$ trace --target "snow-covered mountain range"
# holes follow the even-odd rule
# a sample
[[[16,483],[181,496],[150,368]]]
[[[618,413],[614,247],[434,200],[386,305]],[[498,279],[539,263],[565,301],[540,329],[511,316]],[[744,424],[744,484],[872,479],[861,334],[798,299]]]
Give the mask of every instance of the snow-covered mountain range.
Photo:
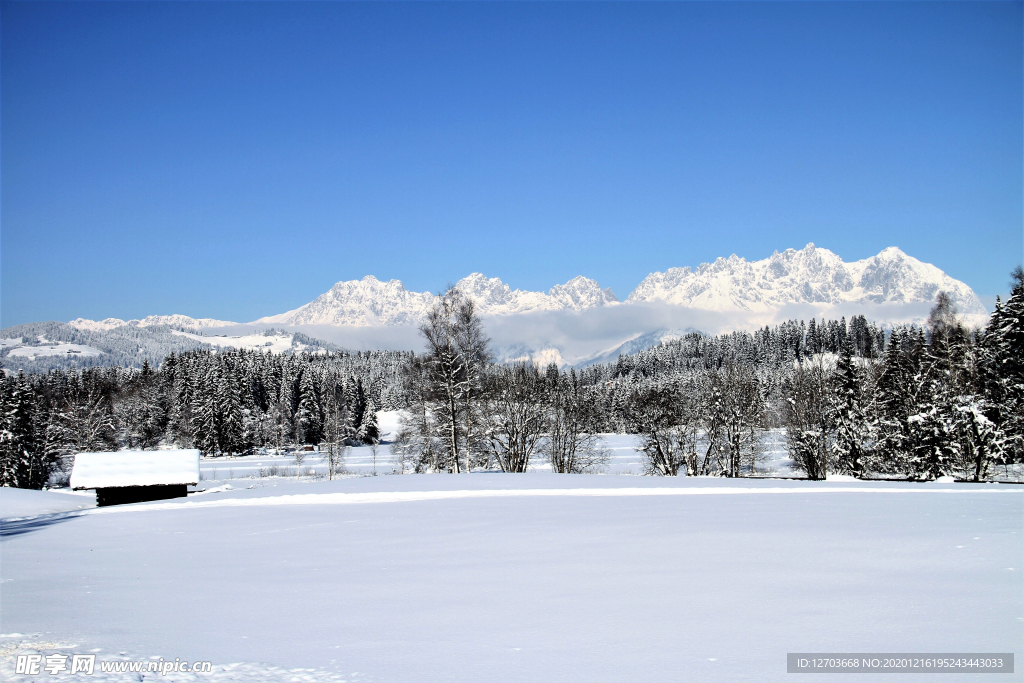
[[[847,263],[831,251],[810,244],[800,250],[790,249],[756,262],[735,255],[693,268],[683,267],[649,274],[626,299],[624,305],[657,302],[705,311],[767,313],[792,304],[889,304],[932,303],[940,290],[948,293],[965,316],[986,316],[986,309],[969,286],[946,275],[943,271],[891,247],[868,259]],[[341,281],[311,302],[287,312],[258,319],[250,324],[356,326],[409,325],[418,324],[434,300],[434,293],[408,291],[399,280],[381,281],[369,274],[361,280]],[[483,316],[501,316],[547,311],[580,311],[620,304],[614,293],[582,275],[544,292],[514,290],[499,279],[474,273],[455,283],[464,293],[476,301]],[[128,324],[143,327],[161,325],[198,329],[234,325],[238,323],[175,315],[151,316],[139,321],[76,319],[69,324],[81,330],[105,330]]]
[[[499,279],[473,273],[455,284],[476,302],[495,343],[498,358],[574,364],[612,358],[623,352],[633,352],[684,331],[699,330],[711,333],[770,324],[789,318],[836,317],[860,314],[883,324],[923,322],[939,290],[948,293],[969,325],[984,325],[988,312],[970,287],[892,246],[869,258],[848,263],[832,252],[809,243],[804,249],[778,252],[763,260],[749,261],[734,255],[694,267],[673,268],[648,275],[622,303],[594,280],[581,276],[542,292],[513,289]],[[244,335],[270,327],[291,329],[350,348],[416,348],[419,343],[414,329],[434,301],[435,294],[407,290],[399,280],[381,281],[369,274],[361,280],[341,281],[314,300],[291,311],[242,323],[182,316],[150,316],[141,320],[74,320],[69,324],[78,330],[96,332],[126,328],[170,327],[204,334]]]
[[[407,291],[399,280],[381,281],[369,274],[361,280],[340,282],[311,302],[289,312],[258,319],[256,323],[295,325],[392,325],[415,324],[421,320],[433,302],[434,294]],[[488,278],[479,273],[473,273],[456,283],[457,287],[476,302],[482,315],[509,315],[536,311],[581,310],[616,303],[617,299],[610,290],[602,290],[596,281],[581,276],[554,287],[546,293],[512,289],[498,278]]]
[[[80,318],[71,321],[67,323],[78,330],[95,332],[100,331],[108,331],[120,327],[147,327],[166,326],[177,329],[194,329],[223,327],[237,325],[237,323],[206,318],[196,319],[180,314],[172,315],[152,315],[140,320],[131,320],[127,321],[116,318],[108,318],[98,321]]]

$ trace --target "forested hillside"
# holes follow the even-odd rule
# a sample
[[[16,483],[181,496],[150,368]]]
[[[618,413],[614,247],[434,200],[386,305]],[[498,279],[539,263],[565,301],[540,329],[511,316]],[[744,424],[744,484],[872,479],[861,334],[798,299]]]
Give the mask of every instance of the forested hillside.
[[[0,335],[5,341],[0,357],[7,369],[23,369],[27,372],[45,372],[53,368],[124,367],[141,367],[144,361],[155,367],[168,355],[192,350],[213,348],[208,344],[177,334],[168,326],[140,327],[127,325],[113,330],[80,330],[66,323],[52,321],[19,325],[0,330]],[[71,348],[70,345],[87,348]]]

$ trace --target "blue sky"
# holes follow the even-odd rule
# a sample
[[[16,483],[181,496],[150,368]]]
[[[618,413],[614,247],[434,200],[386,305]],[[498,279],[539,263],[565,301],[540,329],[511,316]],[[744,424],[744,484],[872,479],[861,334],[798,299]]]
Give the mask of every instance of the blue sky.
[[[966,282],[984,297],[1001,293],[1024,251],[1022,3],[463,3],[449,4],[247,3],[3,3],[0,51],[0,326],[43,320],[175,313],[244,321],[297,307],[342,280],[372,275],[402,280],[409,289],[435,291],[475,270],[538,291],[583,273],[625,297],[647,273],[735,254],[754,260],[812,241],[854,261],[894,245]]]

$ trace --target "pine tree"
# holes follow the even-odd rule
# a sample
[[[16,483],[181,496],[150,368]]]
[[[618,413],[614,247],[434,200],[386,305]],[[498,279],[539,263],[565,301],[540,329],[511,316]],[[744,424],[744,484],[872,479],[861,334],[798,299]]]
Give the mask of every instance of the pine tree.
[[[872,429],[875,434],[875,448],[866,460],[867,469],[875,472],[891,474],[902,470],[909,459],[910,440],[908,419],[911,413],[913,398],[911,390],[912,368],[907,354],[902,347],[906,342],[906,331],[898,329],[892,332],[884,353],[882,371],[875,388]]]
[[[954,408],[957,396],[950,344],[963,332],[956,315],[956,310],[948,296],[941,291],[929,317],[929,337],[922,367],[918,375],[915,413],[908,419],[912,446],[909,463],[912,474],[932,479],[953,473],[960,459],[961,450],[955,427],[957,419]]]
[[[834,378],[836,406],[835,410],[836,426],[834,446],[839,471],[848,474],[860,474],[863,468],[867,437],[867,425],[861,403],[862,399],[861,393],[862,377],[853,358],[853,344],[847,336],[841,347]]]
[[[349,381],[346,386],[345,400],[347,413],[347,432],[354,438],[362,422],[366,408],[366,401],[365,394],[361,380],[357,380],[355,376],[350,376]]]
[[[17,410],[13,400],[11,380],[0,370],[0,486],[18,486],[20,467],[23,458],[21,444],[16,434]]]
[[[307,368],[302,374],[299,384],[299,399],[296,417],[303,442],[309,444],[319,444],[323,437],[323,431],[324,417],[318,390],[312,370]]]
[[[364,412],[364,418],[357,431],[356,440],[364,444],[371,445],[376,444],[380,442],[380,434],[375,411],[370,405]]]
[[[191,425],[193,442],[205,455],[214,455],[219,451],[220,413],[218,389],[221,384],[219,365],[214,361],[208,360],[203,369],[203,381],[199,383],[193,396],[193,402],[191,412]]]
[[[245,447],[243,440],[244,432],[244,413],[236,368],[232,367],[225,362],[219,364],[222,370],[219,374],[216,390],[218,407],[220,415],[218,427],[217,439],[218,449],[223,453],[232,454],[243,451]]]
[[[23,372],[19,371],[15,378],[4,378],[3,394],[0,404],[2,411],[0,415],[0,485],[23,488],[40,488],[50,474],[46,470],[44,479],[36,448],[36,441],[34,431],[34,403],[31,389]]]
[[[996,306],[985,337],[986,357],[986,395],[989,400],[993,421],[1001,431],[1000,449],[1007,462],[1024,462],[1024,271],[1019,267],[1013,272],[1012,292],[1005,304]]]
[[[808,324],[806,335],[806,345],[807,353],[811,355],[820,353],[822,349],[822,343],[816,321],[813,317]]]

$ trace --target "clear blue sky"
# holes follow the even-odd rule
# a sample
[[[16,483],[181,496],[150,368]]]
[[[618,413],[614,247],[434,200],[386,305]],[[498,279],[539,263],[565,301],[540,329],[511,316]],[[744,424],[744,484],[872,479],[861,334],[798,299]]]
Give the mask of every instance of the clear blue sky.
[[[1022,151],[1022,3],[572,3],[458,4],[4,2],[0,51],[0,254],[2,265],[0,324],[173,313],[245,321],[295,308],[346,278],[400,278],[410,290],[435,290],[476,270],[516,287],[543,290],[583,273],[625,297],[647,273],[735,254],[754,260],[812,241],[854,261],[894,244],[990,296],[1007,290],[1008,272],[1024,258]]]

